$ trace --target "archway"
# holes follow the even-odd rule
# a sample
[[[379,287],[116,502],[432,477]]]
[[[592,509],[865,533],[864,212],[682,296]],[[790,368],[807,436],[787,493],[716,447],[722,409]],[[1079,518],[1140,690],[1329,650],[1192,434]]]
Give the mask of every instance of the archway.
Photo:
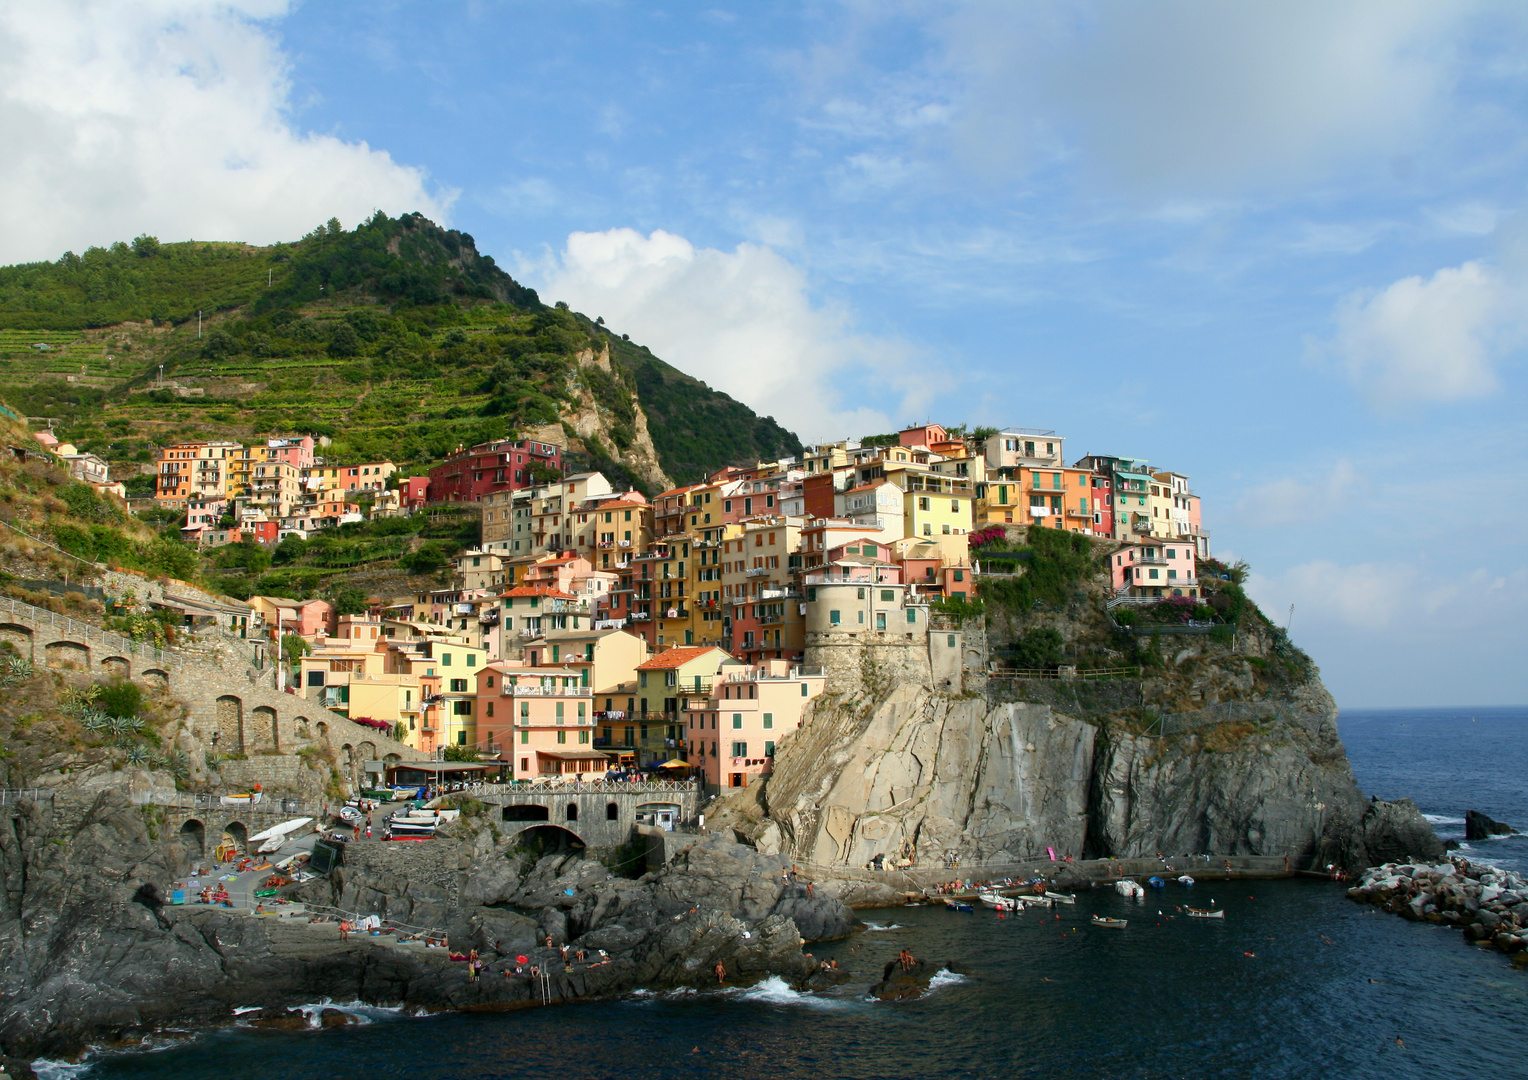
[[[19,655],[25,659],[30,660],[34,659],[33,648],[33,634],[31,629],[23,625],[3,622],[0,626],[0,642],[7,642],[13,645]]]
[[[515,804],[503,806],[502,821],[534,822],[550,820],[550,812],[548,807],[535,804]]]
[[[297,738],[303,740],[310,740],[312,736],[310,729],[310,719],[304,716],[296,716],[294,720],[295,733]]]
[[[243,723],[242,700],[236,696],[225,695],[216,698],[216,732],[220,749],[224,752],[241,752],[245,750]]]
[[[246,851],[248,833],[246,827],[240,822],[235,821],[224,826],[222,839],[225,846],[231,847],[236,854],[242,854]]]
[[[161,669],[149,669],[142,672],[140,677],[144,682],[162,690],[167,690],[169,686],[169,677],[167,672]]]
[[[579,808],[577,802],[568,802],[565,807],[565,820],[572,822],[577,822]]]
[[[318,721],[315,726],[317,737],[320,741],[327,742],[329,730],[328,724],[324,721]]]
[[[606,821],[616,821],[619,817],[619,805],[613,801],[606,804]]]
[[[69,641],[56,641],[45,645],[45,663],[48,668],[88,671],[90,666],[88,647],[81,643]]]
[[[537,857],[550,854],[582,851],[586,846],[581,838],[571,830],[557,825],[530,825],[515,836],[515,847],[524,850],[528,850]]]
[[[251,721],[249,733],[250,743],[248,750],[255,752],[266,751],[279,751],[280,747],[276,710],[266,706],[258,706],[252,710]]]
[[[199,858],[205,855],[205,828],[200,820],[190,819],[183,824],[179,831],[180,840],[189,855],[194,858]]]
[[[129,678],[131,673],[130,661],[126,658],[121,656],[110,656],[101,660],[100,665],[102,669],[116,678],[125,679]]]

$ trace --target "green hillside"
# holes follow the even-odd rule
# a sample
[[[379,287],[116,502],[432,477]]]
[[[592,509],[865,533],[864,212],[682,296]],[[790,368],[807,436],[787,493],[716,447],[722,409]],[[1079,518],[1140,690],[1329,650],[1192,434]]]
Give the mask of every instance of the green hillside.
[[[294,243],[263,248],[223,243],[161,244],[148,237],[47,262],[0,269],[0,392],[27,416],[53,418],[60,435],[118,465],[147,462],[153,445],[190,437],[246,438],[300,430],[333,440],[325,455],[340,462],[383,458],[423,467],[455,447],[558,421],[576,394],[589,390],[606,416],[611,446],[591,447],[590,463],[622,471],[608,460],[630,446],[634,399],[642,402],[662,467],[679,483],[724,465],[800,452],[796,436],[583,316],[546,304],[477,251],[471,237],[410,214],[394,219],[380,213],[350,232],[333,221]],[[576,365],[576,354],[610,345],[614,373]]]

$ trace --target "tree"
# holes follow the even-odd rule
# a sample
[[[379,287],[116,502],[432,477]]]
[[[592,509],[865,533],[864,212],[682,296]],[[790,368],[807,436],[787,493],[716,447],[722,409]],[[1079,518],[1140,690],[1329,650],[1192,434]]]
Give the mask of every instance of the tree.
[[[1017,639],[1013,647],[1015,666],[1022,669],[1042,669],[1054,667],[1061,662],[1064,640],[1059,631],[1051,627],[1040,627]]]
[[[444,751],[444,759],[449,761],[468,762],[475,762],[479,760],[479,751],[475,746],[457,745],[448,745]]]
[[[141,234],[132,241],[132,250],[140,257],[146,258],[155,256],[160,253],[160,243],[157,238],[146,234]]]
[[[350,357],[358,355],[361,350],[361,340],[355,329],[347,322],[341,322],[335,327],[328,345],[328,351],[330,355],[338,357]]]
[[[288,633],[281,637],[281,649],[288,662],[293,665],[299,663],[301,658],[311,653],[311,647],[307,641],[299,635]]]
[[[347,615],[362,614],[367,610],[368,602],[367,592],[354,584],[337,584],[330,587],[326,597],[334,607],[336,615]]]

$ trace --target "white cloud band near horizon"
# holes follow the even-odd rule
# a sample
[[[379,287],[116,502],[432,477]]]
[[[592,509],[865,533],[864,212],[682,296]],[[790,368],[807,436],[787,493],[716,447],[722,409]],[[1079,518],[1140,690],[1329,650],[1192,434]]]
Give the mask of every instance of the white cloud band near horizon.
[[[881,404],[900,380],[913,350],[906,343],[857,333],[847,312],[814,304],[806,274],[770,247],[742,242],[731,252],[693,246],[686,238],[659,229],[646,236],[628,227],[570,234],[562,252],[535,260],[520,259],[519,271],[548,300],[560,300],[652,349],[659,357],[777,421],[808,442],[887,431],[893,426]]]
[[[263,24],[288,13],[289,0],[111,0],[54,0],[48,4],[0,6],[0,128],[8,151],[0,160],[0,263],[38,261],[147,233],[164,240],[211,239],[266,243],[297,238],[334,215],[350,227],[379,209],[395,214],[416,210],[443,221],[454,196],[430,191],[424,170],[399,164],[385,151],[294,126],[285,56]]]

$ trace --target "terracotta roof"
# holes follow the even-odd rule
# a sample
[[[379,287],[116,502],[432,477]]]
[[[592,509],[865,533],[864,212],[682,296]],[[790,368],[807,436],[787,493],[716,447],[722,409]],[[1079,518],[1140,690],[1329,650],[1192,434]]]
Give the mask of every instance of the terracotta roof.
[[[558,598],[577,599],[573,594],[562,591],[550,586],[520,586],[499,594],[501,598],[524,597],[535,597],[544,596]]]
[[[658,656],[638,666],[638,670],[661,670],[677,668],[711,651],[721,651],[712,645],[703,647],[678,647],[669,649]]]

